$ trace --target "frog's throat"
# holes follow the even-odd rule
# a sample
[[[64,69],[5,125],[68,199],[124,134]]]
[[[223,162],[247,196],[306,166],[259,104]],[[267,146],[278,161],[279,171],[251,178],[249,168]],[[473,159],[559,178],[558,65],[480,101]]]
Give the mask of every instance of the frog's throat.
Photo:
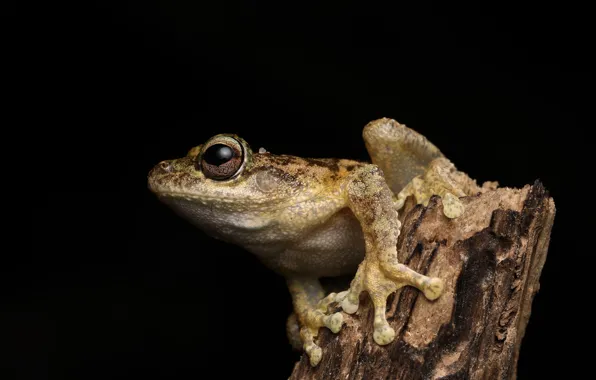
[[[290,201],[286,198],[263,197],[257,198],[252,198],[248,200],[239,200],[238,198],[217,196],[213,196],[175,191],[157,191],[155,192],[159,199],[165,202],[179,200],[191,201],[205,207],[212,207],[215,205],[222,206],[220,208],[228,206],[230,208],[242,206],[249,209],[257,209],[263,211],[269,211],[285,209],[291,206],[294,207],[313,200],[316,196],[315,194],[310,197],[299,201]]]

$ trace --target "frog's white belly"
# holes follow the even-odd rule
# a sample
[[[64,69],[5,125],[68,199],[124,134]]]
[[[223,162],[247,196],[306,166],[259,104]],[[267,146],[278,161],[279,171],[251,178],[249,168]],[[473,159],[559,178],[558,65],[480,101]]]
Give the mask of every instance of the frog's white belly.
[[[224,211],[216,207],[202,206],[189,200],[177,198],[165,198],[164,200],[180,215],[213,237],[241,246],[259,257],[264,264],[281,274],[317,277],[331,277],[355,272],[364,255],[365,247],[361,226],[351,211],[347,208],[339,209],[329,206],[329,216],[322,225],[315,222],[320,216],[305,215],[301,223],[297,221],[262,217],[257,213]]]
[[[285,275],[293,275],[319,277],[332,277],[345,274],[355,273],[358,265],[364,257],[365,247],[361,226],[350,210],[346,208],[336,213],[323,224],[308,231],[293,241],[289,242],[283,249],[275,255],[270,255],[265,252],[261,252],[257,246],[247,248],[261,258],[263,262],[274,270]]]

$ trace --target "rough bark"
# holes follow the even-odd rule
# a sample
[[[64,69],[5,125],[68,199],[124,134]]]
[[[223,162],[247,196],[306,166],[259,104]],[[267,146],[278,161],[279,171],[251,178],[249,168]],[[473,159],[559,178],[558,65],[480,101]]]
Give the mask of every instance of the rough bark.
[[[399,260],[421,273],[442,278],[445,282],[445,293],[435,301],[429,301],[417,290],[409,287],[401,288],[388,303],[388,321],[398,334],[395,341],[386,346],[379,346],[372,339],[373,313],[368,296],[364,293],[359,311],[351,317],[344,313],[346,324],[338,335],[322,328],[318,342],[324,351],[323,360],[313,369],[304,354],[289,379],[515,379],[520,346],[530,314],[532,300],[539,287],[539,277],[546,258],[555,211],[554,203],[539,181],[522,189],[501,188],[476,196],[463,198],[467,211],[459,218],[450,220],[443,215],[441,201],[438,197],[432,198],[427,208],[408,202],[400,215],[403,225],[398,244]]]

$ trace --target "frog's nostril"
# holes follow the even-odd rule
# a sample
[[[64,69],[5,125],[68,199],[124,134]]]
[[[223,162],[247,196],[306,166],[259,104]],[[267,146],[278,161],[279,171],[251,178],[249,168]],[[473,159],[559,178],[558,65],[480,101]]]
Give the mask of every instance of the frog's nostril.
[[[172,165],[167,161],[163,161],[159,163],[159,167],[165,172],[171,172],[172,168]]]

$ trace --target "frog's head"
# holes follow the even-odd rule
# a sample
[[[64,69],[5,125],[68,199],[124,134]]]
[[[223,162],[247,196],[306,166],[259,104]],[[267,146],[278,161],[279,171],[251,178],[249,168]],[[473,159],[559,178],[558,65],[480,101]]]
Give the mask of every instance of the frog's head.
[[[148,187],[163,201],[184,216],[197,224],[209,223],[209,227],[214,227],[214,219],[225,218],[221,224],[230,223],[232,217],[239,217],[243,219],[257,214],[259,219],[264,214],[270,215],[292,203],[309,198],[310,186],[304,186],[303,178],[293,168],[291,156],[278,156],[265,152],[253,153],[246,141],[233,134],[220,134],[213,137],[203,144],[191,149],[186,157],[159,162],[150,172],[148,178]]]

